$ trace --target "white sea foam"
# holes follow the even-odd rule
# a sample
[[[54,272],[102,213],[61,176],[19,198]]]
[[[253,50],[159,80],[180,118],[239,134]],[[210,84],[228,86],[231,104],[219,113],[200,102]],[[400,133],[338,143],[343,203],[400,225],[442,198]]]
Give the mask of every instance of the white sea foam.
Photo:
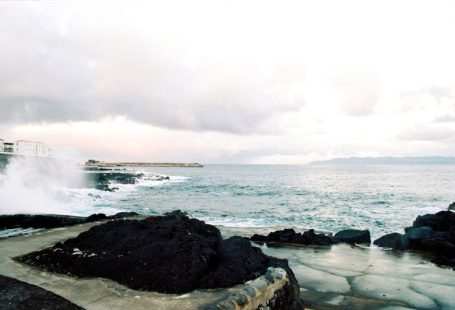
[[[177,183],[181,183],[185,182],[190,178],[183,176],[169,176],[168,175],[169,179],[163,179],[163,177],[167,177],[162,175],[151,174],[147,172],[141,172],[144,173],[144,177],[141,178],[136,185],[135,188],[140,187],[151,187],[162,186],[168,184]]]
[[[136,195],[142,187],[153,187],[169,185],[176,183],[186,182],[189,178],[182,176],[170,176],[168,181],[163,176],[146,171],[131,170],[131,172],[141,173],[145,175],[135,184],[125,184],[113,183],[109,186],[117,188],[114,192],[104,191],[88,188],[85,183],[85,172],[76,165],[56,158],[47,160],[28,157],[19,157],[12,159],[4,171],[0,173],[0,214],[31,213],[29,214],[50,213],[57,214],[88,215],[95,213],[113,214],[125,210],[116,206],[120,200],[126,200],[132,195]]]
[[[80,170],[77,166],[56,159],[50,160],[38,159],[31,157],[18,157],[11,160],[2,174],[0,174],[0,213],[4,214],[23,213],[46,213],[67,214],[71,213],[71,203],[72,199],[71,194],[67,189],[81,186],[83,180],[83,176]]]

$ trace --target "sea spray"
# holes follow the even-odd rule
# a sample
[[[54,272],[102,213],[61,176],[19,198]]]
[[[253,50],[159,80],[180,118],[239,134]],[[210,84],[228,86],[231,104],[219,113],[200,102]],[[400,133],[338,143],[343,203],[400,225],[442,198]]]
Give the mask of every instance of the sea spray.
[[[74,213],[71,202],[72,198],[68,189],[75,188],[83,186],[83,173],[80,168],[73,164],[54,158],[14,157],[0,174],[0,214],[28,213],[44,213],[67,214]]]

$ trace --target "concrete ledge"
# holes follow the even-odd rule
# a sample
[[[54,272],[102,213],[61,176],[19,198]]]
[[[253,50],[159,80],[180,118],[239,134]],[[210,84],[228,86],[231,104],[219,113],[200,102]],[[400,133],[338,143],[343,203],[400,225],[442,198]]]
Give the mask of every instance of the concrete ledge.
[[[230,295],[225,299],[214,304],[201,309],[208,310],[226,310],[267,309],[271,310],[284,309],[288,309],[292,305],[287,305],[290,281],[286,271],[281,268],[275,268],[269,267],[265,274],[251,281],[246,282],[245,285],[232,290]]]

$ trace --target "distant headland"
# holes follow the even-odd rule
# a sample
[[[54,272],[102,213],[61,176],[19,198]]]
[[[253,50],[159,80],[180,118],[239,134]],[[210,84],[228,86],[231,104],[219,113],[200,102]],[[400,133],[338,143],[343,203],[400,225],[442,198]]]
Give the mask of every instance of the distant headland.
[[[204,165],[197,163],[183,163],[161,162],[105,162],[91,159],[84,163],[86,167],[181,167],[196,168],[200,168]]]
[[[415,156],[397,157],[390,156],[386,157],[358,157],[336,158],[327,160],[315,161],[308,164],[310,165],[455,165],[455,157],[431,156]]]

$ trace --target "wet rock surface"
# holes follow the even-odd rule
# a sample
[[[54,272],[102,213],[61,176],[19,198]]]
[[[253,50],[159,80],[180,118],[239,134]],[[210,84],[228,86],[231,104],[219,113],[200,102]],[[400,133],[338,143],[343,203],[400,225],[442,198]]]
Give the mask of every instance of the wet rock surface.
[[[25,228],[35,228],[48,229],[76,225],[100,220],[115,219],[139,215],[134,212],[121,212],[111,216],[107,216],[101,213],[97,214],[93,214],[87,217],[72,216],[64,215],[54,215],[52,214],[46,215],[17,214],[13,215],[0,215],[0,229]]]
[[[346,230],[343,230],[338,232],[334,235],[333,239],[335,243],[339,243],[341,242],[353,244],[370,244],[371,242],[370,232],[367,230],[361,230],[350,229]]]
[[[8,277],[0,275],[0,308],[4,310],[27,310],[31,309],[54,310],[79,310],[83,309],[60,296],[36,286]]]
[[[284,229],[276,231],[270,233],[266,236],[255,234],[249,239],[253,241],[261,243],[266,243],[271,246],[278,244],[291,244],[312,245],[316,245],[325,246],[333,244],[333,239],[323,234],[318,234],[312,229],[303,233],[297,232],[293,229]]]
[[[405,229],[405,234],[394,233],[386,235],[374,241],[375,245],[400,250],[406,250],[410,249],[422,251],[433,256],[432,262],[450,267],[455,268],[455,213],[450,211],[441,211],[434,214],[428,214],[417,217],[412,226]]]
[[[56,272],[81,277],[102,277],[111,279],[134,289],[167,293],[183,293],[199,289],[230,287],[256,278],[266,272],[268,267],[279,267],[285,269],[289,276],[292,287],[290,298],[298,299],[299,287],[292,271],[285,260],[267,256],[259,248],[251,246],[248,239],[241,237],[233,237],[223,240],[219,230],[215,227],[198,220],[179,215],[151,217],[143,220],[117,220],[96,226],[74,238],[40,251],[30,253],[15,259],[22,262]]]
[[[354,229],[344,230],[336,233],[334,237],[331,237],[321,233],[317,233],[312,229],[309,230],[302,233],[297,232],[293,229],[284,229],[269,233],[267,236],[255,234],[249,240],[260,243],[265,243],[270,246],[284,245],[288,244],[307,245],[328,246],[333,244],[342,243],[358,244],[363,243],[371,243],[370,234],[368,230],[352,230]]]
[[[381,247],[390,248],[400,250],[405,250],[410,249],[410,244],[409,240],[405,235],[397,233],[392,233],[383,236],[380,238],[374,241],[374,244]]]
[[[86,175],[86,182],[88,186],[104,191],[115,191],[118,189],[114,184],[135,184],[145,175],[141,173],[128,172],[120,171],[108,171],[100,170],[100,171],[88,173]]]

